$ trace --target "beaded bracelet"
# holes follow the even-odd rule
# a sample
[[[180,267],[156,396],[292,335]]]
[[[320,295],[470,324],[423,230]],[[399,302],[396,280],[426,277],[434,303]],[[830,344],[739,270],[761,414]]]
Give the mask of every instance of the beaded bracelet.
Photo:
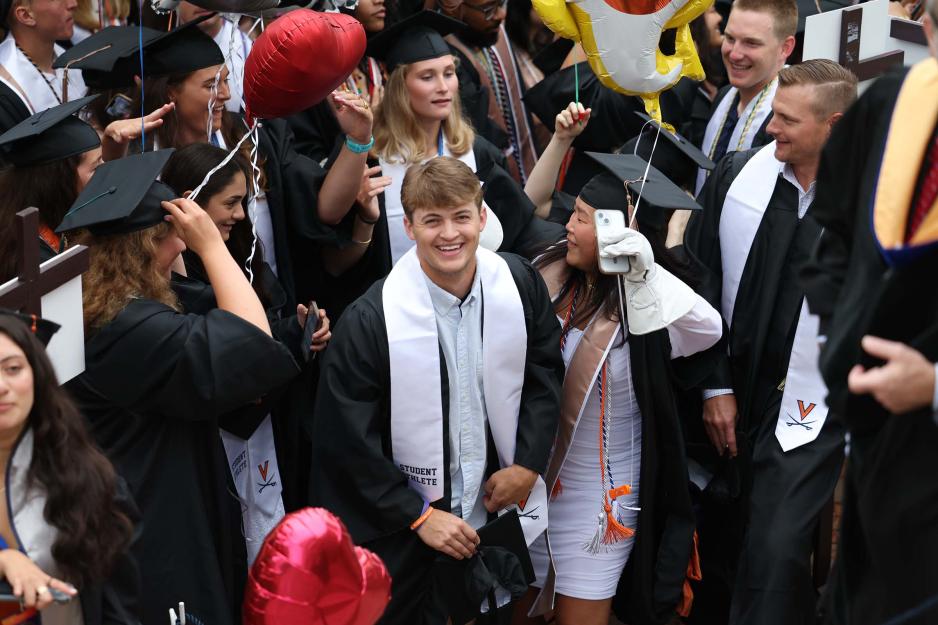
[[[373,134],[367,144],[361,144],[354,141],[346,135],[345,143],[346,147],[352,152],[356,154],[360,154],[368,152],[374,145],[375,142]]]

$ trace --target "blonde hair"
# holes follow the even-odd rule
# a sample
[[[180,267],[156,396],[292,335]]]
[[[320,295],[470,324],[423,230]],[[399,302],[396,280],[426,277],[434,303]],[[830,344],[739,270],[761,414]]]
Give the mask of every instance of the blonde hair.
[[[84,325],[86,333],[102,327],[114,319],[133,299],[142,298],[160,302],[179,311],[178,301],[170,286],[170,281],[156,264],[156,252],[160,241],[170,235],[172,226],[166,222],[147,229],[127,234],[94,236],[84,230],[78,235],[77,241],[90,247],[90,268],[82,275]]]
[[[475,174],[468,165],[452,157],[431,158],[427,163],[411,165],[405,175],[402,185],[401,200],[407,218],[411,219],[415,209],[438,209],[459,207],[470,202],[481,208],[483,196],[483,191]]]
[[[812,107],[817,118],[824,121],[836,113],[843,113],[857,100],[858,80],[856,75],[836,62],[824,59],[814,59],[782,69],[778,74],[779,88],[795,86],[811,86],[815,88],[814,101]]]
[[[375,141],[374,152],[385,161],[413,163],[420,162],[435,155],[436,146],[432,146],[432,153],[425,144],[425,138],[410,104],[406,83],[406,78],[412,64],[398,66],[390,75],[385,86],[385,94],[375,111],[373,135]],[[453,98],[450,115],[441,125],[450,152],[456,156],[462,156],[471,150],[475,137],[474,131],[469,121],[463,116],[458,92]]]

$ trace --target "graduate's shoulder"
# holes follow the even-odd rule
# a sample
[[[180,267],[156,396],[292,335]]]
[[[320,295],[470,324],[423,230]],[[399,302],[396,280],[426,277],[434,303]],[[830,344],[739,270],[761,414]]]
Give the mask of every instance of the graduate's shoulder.
[[[498,252],[497,254],[505,261],[520,292],[532,291],[539,285],[543,284],[543,280],[532,262],[522,256],[509,252]]]
[[[373,283],[366,291],[349,305],[342,313],[341,323],[357,323],[368,325],[379,321],[383,328],[384,322],[383,299],[383,289],[387,278],[383,278]]]

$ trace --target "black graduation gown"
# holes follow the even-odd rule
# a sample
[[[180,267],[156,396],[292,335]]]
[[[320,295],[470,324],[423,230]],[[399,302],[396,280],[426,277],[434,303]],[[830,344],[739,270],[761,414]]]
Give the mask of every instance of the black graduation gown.
[[[579,100],[583,106],[592,109],[591,117],[588,125],[572,144],[576,151],[566,175],[563,190],[576,197],[582,187],[595,175],[601,172],[602,167],[581,153],[588,151],[611,153],[640,133],[644,122],[635,113],[644,111],[644,104],[640,98],[619,93],[602,85],[586,61],[570,66],[546,77],[527,91],[524,97],[525,106],[548,128],[553,129],[556,115],[566,108],[576,97],[576,72],[579,76]],[[679,128],[685,118],[684,105],[677,94],[671,90],[661,93],[661,106],[664,120]]]
[[[0,81],[0,135],[18,124],[28,118],[31,114],[21,98],[13,88],[9,87],[5,82]]]
[[[938,532],[934,531],[938,510],[938,431],[929,408],[902,415],[892,415],[870,397],[850,394],[845,380],[854,363],[872,366],[882,364],[861,353],[860,340],[866,333],[902,342],[920,351],[930,362],[938,362],[938,291],[934,288],[938,256],[933,249],[913,262],[890,267],[879,252],[872,234],[871,211],[881,160],[895,102],[909,68],[899,68],[877,81],[835,126],[820,162],[816,218],[826,231],[803,277],[810,308],[822,318],[828,337],[819,362],[829,390],[828,403],[834,416],[847,424],[851,438],[838,557],[831,583],[831,621],[838,624],[865,625],[880,624],[933,598],[938,571]],[[902,623],[921,625],[937,621],[938,611],[932,602],[931,607],[911,616]],[[909,167],[921,168],[921,163],[908,162]]]
[[[504,238],[499,250],[527,256],[564,236],[563,228],[534,216],[535,208],[520,186],[507,173],[504,156],[490,143],[482,137],[477,136],[472,146],[476,161],[476,174],[483,183],[484,200],[496,214],[503,228]],[[386,276],[392,268],[390,242],[383,194],[379,196],[380,213],[378,223],[374,226],[371,244],[358,263],[337,278],[329,278],[326,294],[330,300],[326,305],[326,309],[338,316],[353,301],[360,296],[376,281]],[[346,217],[342,227],[350,231],[356,212],[353,208]]]
[[[434,602],[432,566],[439,554],[426,546],[408,526],[422,513],[423,500],[396,466],[391,458],[389,356],[382,299],[383,279],[347,309],[342,324],[338,325],[324,359],[312,427],[313,434],[312,505],[322,506],[337,514],[348,528],[354,542],[376,552],[386,564],[393,580],[391,602],[380,623],[387,625],[415,625],[446,622],[430,616]],[[559,329],[544,282],[528,262],[512,254],[501,254],[508,263],[521,297],[528,337],[526,369],[519,419],[515,462],[542,474],[545,469],[557,426],[563,365],[559,349]],[[445,360],[440,356],[444,429],[444,441],[448,441],[448,388]],[[431,505],[448,512],[451,486],[447,474],[443,498]],[[488,474],[498,468],[490,438]],[[448,466],[450,449],[444,444],[444,464]]]
[[[828,423],[814,442],[783,453],[774,433],[782,397],[781,383],[786,377],[803,295],[797,275],[820,236],[820,229],[810,216],[798,220],[798,190],[780,175],[752,244],[738,290],[731,329],[712,350],[722,355],[701,388],[733,388],[738,406],[737,441],[740,456],[729,462],[718,457],[698,418],[689,419],[689,455],[736,488],[736,500],[723,504],[705,496],[701,524],[701,559],[705,568],[703,588],[719,585],[722,596],[735,583],[731,623],[813,623],[815,596],[809,571],[813,533],[821,510],[833,491],[842,463],[843,431],[836,423]],[[724,200],[734,178],[758,149],[727,155],[707,182],[699,197],[705,209],[691,218],[686,237],[686,249],[709,269],[703,295],[720,311],[723,273],[719,229]],[[735,556],[741,552],[739,571],[735,571]]]
[[[249,437],[266,416],[270,413],[280,473],[278,480],[282,488],[282,499],[287,513],[305,507],[308,499],[311,442],[304,426],[305,416],[312,411],[315,385],[318,378],[317,360],[306,362],[301,349],[303,330],[298,323],[295,309],[285,308],[286,296],[268,265],[264,262],[262,271],[254,278],[263,284],[266,312],[273,337],[288,349],[301,368],[301,372],[283,387],[270,392],[260,404],[253,402],[221,417],[222,428],[244,439]],[[187,277],[173,274],[172,285],[186,313],[204,314],[217,308],[217,302],[201,261],[189,250],[182,253],[186,263]]]
[[[323,165],[333,155],[336,142],[343,134],[328,102],[325,100],[303,111],[285,118],[295,136],[295,147],[296,151]]]
[[[142,533],[132,548],[142,574],[141,615],[144,623],[163,623],[169,609],[184,600],[188,611],[203,622],[222,625],[240,623],[240,607],[246,573],[246,552],[241,530],[240,504],[226,489],[228,465],[218,431],[219,416],[260,397],[297,375],[296,363],[285,348],[248,323],[225,311],[214,310],[203,316],[182,314],[152,300],[138,299],[128,304],[112,321],[86,338],[85,352],[86,370],[66,385],[89,423],[91,433],[129,486],[142,515]]]
[[[643,336],[628,335],[634,389],[642,416],[642,459],[640,473],[640,508],[636,537],[628,563],[621,577],[613,603],[613,611],[623,622],[635,624],[661,624],[673,622],[675,606],[680,603],[689,560],[692,556],[695,521],[687,486],[688,478],[683,434],[673,384],[661,382],[678,378],[688,380],[687,359],[670,359],[671,347],[666,329]]]

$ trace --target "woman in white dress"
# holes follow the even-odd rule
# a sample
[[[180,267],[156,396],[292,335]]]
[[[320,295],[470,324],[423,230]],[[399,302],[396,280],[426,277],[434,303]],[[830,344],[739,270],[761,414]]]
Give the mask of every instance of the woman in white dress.
[[[673,361],[714,346],[723,332],[719,314],[686,284],[694,281],[693,269],[670,254],[664,246],[670,209],[677,208],[656,197],[643,197],[637,231],[627,229],[598,244],[594,224],[595,210],[627,210],[629,222],[634,208],[622,181],[642,176],[622,176],[621,163],[635,167],[636,157],[604,155],[618,171],[597,175],[582,190],[566,228],[568,237],[541,256],[537,264],[549,288],[563,332],[561,346],[566,367],[560,427],[545,481],[552,494],[547,533],[530,546],[538,581],[516,612],[515,623],[536,622],[525,615],[538,595],[533,613],[540,614],[553,608],[557,625],[606,625],[618,588],[625,588],[628,623],[656,623],[673,615],[682,597],[685,574],[693,553],[693,523],[687,492],[687,476],[680,427],[674,402]],[[650,324],[647,310],[629,310],[627,321],[619,311],[639,287],[654,292],[661,309]],[[624,300],[619,298],[618,277],[599,273],[599,255],[630,260]],[[620,586],[624,569],[630,573]]]

